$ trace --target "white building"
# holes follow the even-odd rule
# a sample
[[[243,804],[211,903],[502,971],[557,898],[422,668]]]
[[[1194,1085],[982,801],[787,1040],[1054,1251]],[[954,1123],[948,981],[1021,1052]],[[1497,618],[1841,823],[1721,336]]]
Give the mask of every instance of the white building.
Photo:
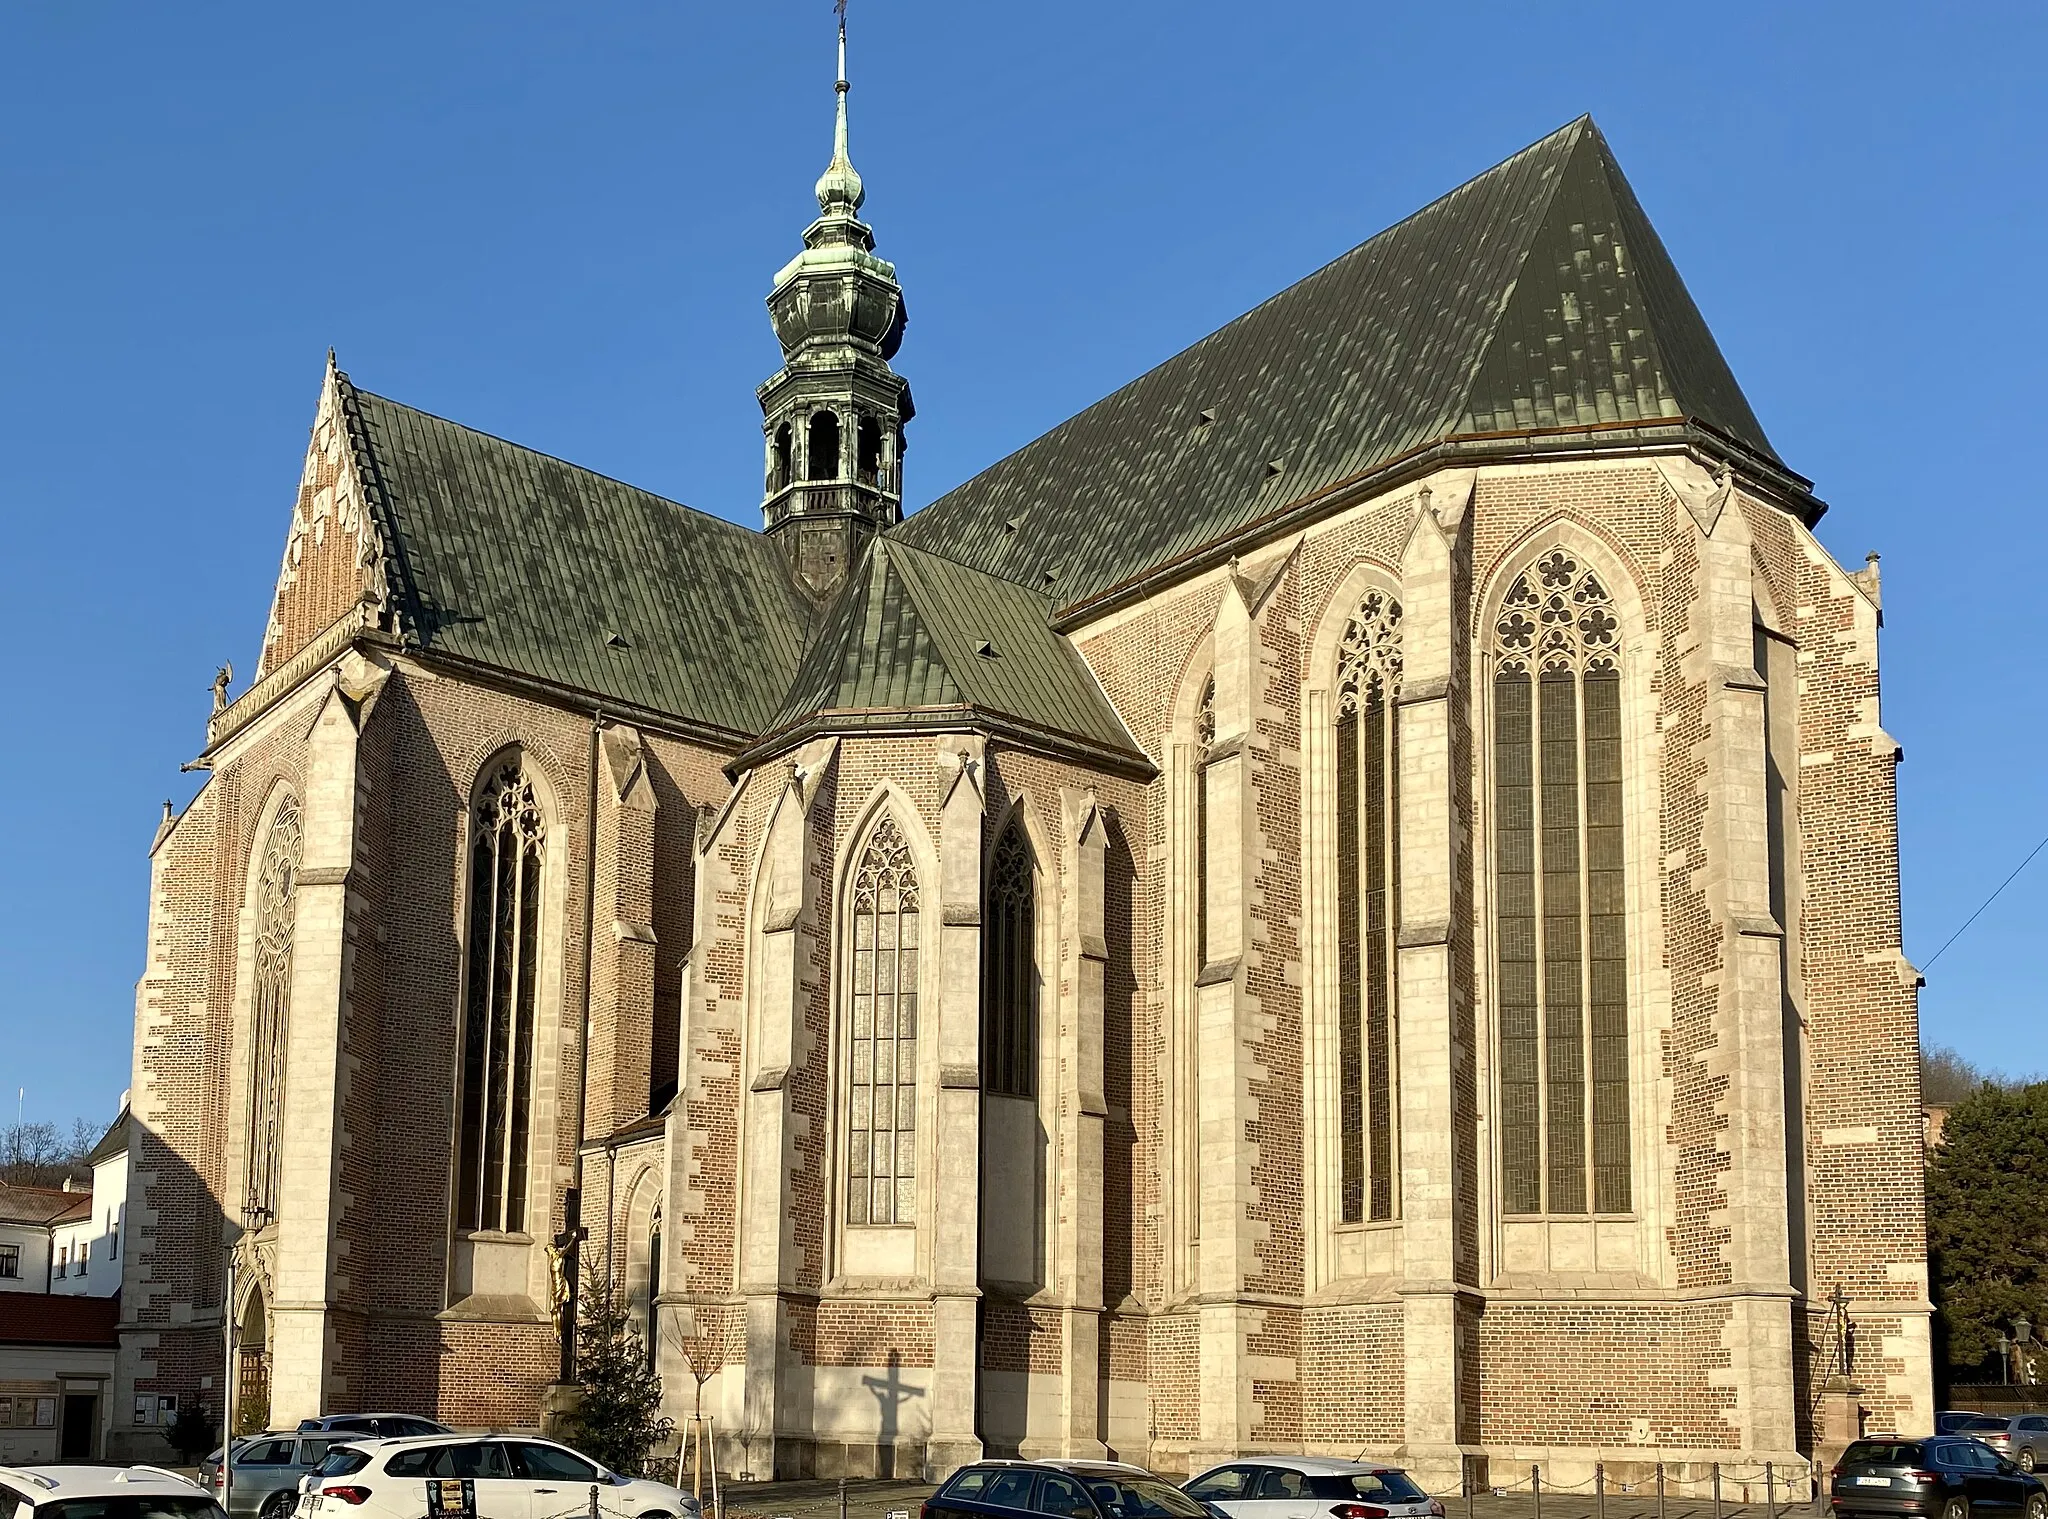
[[[49,1290],[57,1294],[114,1297],[120,1291],[122,1234],[126,1211],[129,1144],[129,1110],[124,1096],[121,1112],[86,1160],[93,1169],[89,1195],[65,1211],[52,1225],[50,1247],[53,1253]]]
[[[0,1463],[100,1458],[114,1419],[110,1388],[114,1368],[128,1178],[130,1116],[125,1094],[119,1115],[86,1159],[93,1172],[89,1186],[71,1183],[62,1188],[0,1186],[0,1288],[9,1295],[0,1298]],[[160,1419],[159,1398],[138,1400],[135,1422],[154,1424]]]

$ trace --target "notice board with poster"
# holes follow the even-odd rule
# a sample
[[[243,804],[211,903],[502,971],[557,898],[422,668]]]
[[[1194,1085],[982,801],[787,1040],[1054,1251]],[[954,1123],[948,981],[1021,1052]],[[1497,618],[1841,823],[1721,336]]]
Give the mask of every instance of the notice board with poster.
[[[434,1478],[427,1481],[427,1519],[476,1519],[476,1506],[474,1480],[466,1478]]]

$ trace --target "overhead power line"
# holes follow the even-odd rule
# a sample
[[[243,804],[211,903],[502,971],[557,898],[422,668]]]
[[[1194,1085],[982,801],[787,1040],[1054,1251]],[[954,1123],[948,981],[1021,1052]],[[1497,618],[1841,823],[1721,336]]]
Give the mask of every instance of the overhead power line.
[[[2044,836],[2021,862],[1934,954],[1922,970],[1930,968],[1942,955],[1981,915],[2048,845],[2048,836]]]

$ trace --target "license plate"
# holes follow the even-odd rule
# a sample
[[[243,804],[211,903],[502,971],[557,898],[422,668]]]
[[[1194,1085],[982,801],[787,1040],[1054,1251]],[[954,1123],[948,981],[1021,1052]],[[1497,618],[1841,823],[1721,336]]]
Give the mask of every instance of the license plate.
[[[1853,1478],[1855,1485],[1882,1487],[1890,1487],[1892,1479],[1887,1477],[1865,1476]]]

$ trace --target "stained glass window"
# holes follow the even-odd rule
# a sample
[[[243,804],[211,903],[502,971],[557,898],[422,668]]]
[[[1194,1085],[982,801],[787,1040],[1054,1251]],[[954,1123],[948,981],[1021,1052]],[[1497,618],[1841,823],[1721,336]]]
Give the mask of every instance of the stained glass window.
[[[991,861],[984,918],[982,1050],[984,1089],[990,1095],[1030,1098],[1035,1095],[1038,977],[1035,955],[1034,860],[1021,823],[1012,818],[998,840]]]
[[[1198,699],[1196,719],[1197,744],[1194,775],[1196,951],[1194,969],[1198,974],[1208,963],[1209,871],[1209,761],[1216,734],[1215,683],[1212,675],[1205,683]]]
[[[1401,671],[1401,608],[1393,598],[1378,590],[1366,593],[1345,631],[1339,654],[1336,735],[1336,800],[1340,1219],[1345,1222],[1391,1220],[1396,1207],[1397,996],[1396,939],[1399,889],[1397,697]]]
[[[856,868],[853,891],[853,976],[848,1068],[848,1222],[856,1225],[882,1225],[915,1222],[915,1167],[920,928],[918,885],[909,851],[894,820],[885,816],[874,830]]]
[[[1496,622],[1494,700],[1497,996],[1504,1210],[1519,1215],[1627,1212],[1631,1197],[1619,646],[1619,624],[1609,590],[1575,555],[1555,549],[1513,582]]]
[[[460,1167],[457,1190],[457,1225],[468,1230],[517,1232],[524,1229],[535,1029],[535,1004],[546,827],[532,781],[516,757],[503,762],[485,786],[475,809],[470,855],[466,992],[461,1083]]]
[[[297,879],[303,847],[303,824],[298,801],[286,795],[274,815],[266,840],[256,886],[253,985],[251,1005],[249,1148],[246,1213],[253,1222],[275,1216],[279,1193]]]

